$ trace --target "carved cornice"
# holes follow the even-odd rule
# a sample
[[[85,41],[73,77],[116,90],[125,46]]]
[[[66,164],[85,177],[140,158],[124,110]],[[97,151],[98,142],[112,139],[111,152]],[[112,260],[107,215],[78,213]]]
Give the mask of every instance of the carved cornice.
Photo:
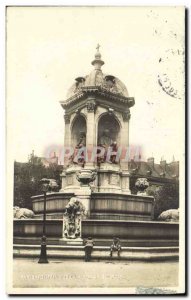
[[[91,94],[94,95],[100,95],[108,99],[113,100],[120,103],[125,104],[129,107],[132,107],[135,103],[134,98],[132,97],[125,97],[120,94],[114,93],[113,93],[102,87],[96,86],[91,86],[87,87],[82,87],[79,92],[74,95],[66,100],[67,101],[60,101],[61,104],[64,109],[70,107],[68,106],[72,105],[80,99],[86,97]]]

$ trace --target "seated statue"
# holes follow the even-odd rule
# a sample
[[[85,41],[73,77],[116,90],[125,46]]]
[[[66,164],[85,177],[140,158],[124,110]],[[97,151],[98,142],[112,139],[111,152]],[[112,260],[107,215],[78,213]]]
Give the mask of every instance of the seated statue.
[[[85,150],[83,151],[79,150],[82,149],[85,147],[83,144],[78,144],[80,145],[76,146],[75,151],[74,149],[73,162],[74,164],[78,164],[84,166],[85,162]]]
[[[111,137],[109,135],[109,129],[105,129],[103,132],[102,136],[100,137],[99,142],[98,141],[99,146],[103,147],[108,148],[112,141]]]
[[[104,148],[104,154],[100,157],[99,155],[98,158],[98,164],[101,163],[105,162],[106,160],[108,147],[109,147],[112,141],[111,137],[109,135],[109,129],[105,129],[103,132],[103,133],[99,139],[98,144],[98,146]],[[101,150],[99,149],[98,148],[97,154],[99,154]]]
[[[71,155],[69,159],[68,166],[72,164],[72,163],[76,164],[80,164],[80,165],[84,166],[85,162],[85,153],[83,152],[81,153],[80,151],[80,157],[78,158],[79,149],[80,149],[86,146],[86,136],[85,132],[82,132],[81,130],[79,140],[76,146],[75,147],[73,155]]]
[[[117,163],[116,160],[117,153],[118,149],[117,142],[115,141],[111,143],[110,148],[112,155],[110,157],[110,162],[116,164]]]
[[[109,131],[110,130],[106,129],[103,131],[103,135],[100,138],[98,144],[99,147],[103,147],[105,150],[105,151],[102,157],[98,156],[98,164],[106,161],[106,159],[108,159],[108,161],[106,162],[113,163],[117,163],[116,160],[117,153],[118,149],[117,142],[112,140],[110,136],[109,135]],[[107,158],[108,151],[109,148],[109,153],[111,153],[111,155]],[[97,153],[98,155],[101,151],[102,150],[98,149]]]
[[[80,134],[79,141],[77,145],[75,146],[78,147],[79,145],[83,145],[84,148],[86,145],[86,136],[85,132],[81,131]]]

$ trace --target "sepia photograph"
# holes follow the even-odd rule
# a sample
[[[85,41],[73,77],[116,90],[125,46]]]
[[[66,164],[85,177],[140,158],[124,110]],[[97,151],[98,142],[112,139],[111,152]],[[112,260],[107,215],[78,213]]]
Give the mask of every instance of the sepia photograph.
[[[186,9],[182,6],[6,6],[6,94],[7,212],[7,293],[11,295],[17,294],[86,295],[173,295],[185,293],[185,220],[186,216],[185,197],[185,35]]]

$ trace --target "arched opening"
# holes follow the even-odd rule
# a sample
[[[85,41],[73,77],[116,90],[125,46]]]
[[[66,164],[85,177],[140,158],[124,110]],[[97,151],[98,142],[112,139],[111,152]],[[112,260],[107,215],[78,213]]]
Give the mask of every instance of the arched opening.
[[[120,127],[118,122],[113,114],[107,114],[103,115],[100,119],[98,123],[98,133],[97,146],[101,148],[97,148],[97,161],[98,165],[101,163],[107,162],[112,163],[118,163],[119,161],[117,157],[118,148],[120,141]]]
[[[86,125],[86,121],[83,115],[78,115],[75,119],[72,126],[71,131],[71,146],[74,148],[80,145],[86,146],[86,134],[87,130]]]

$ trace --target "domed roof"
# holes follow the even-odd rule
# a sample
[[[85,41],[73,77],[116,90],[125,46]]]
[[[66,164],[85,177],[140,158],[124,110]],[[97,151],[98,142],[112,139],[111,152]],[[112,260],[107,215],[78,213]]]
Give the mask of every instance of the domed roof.
[[[92,70],[90,74],[83,77],[76,77],[75,81],[68,91],[66,99],[68,99],[73,96],[77,93],[81,91],[83,87],[98,87],[98,86],[112,93],[117,94],[118,94],[125,97],[129,97],[127,89],[125,85],[116,77],[112,75],[102,73],[101,67],[104,63],[101,59],[101,55],[99,51],[99,44],[97,48],[97,53],[95,54],[95,58],[92,63],[93,66],[94,64],[94,70]]]

